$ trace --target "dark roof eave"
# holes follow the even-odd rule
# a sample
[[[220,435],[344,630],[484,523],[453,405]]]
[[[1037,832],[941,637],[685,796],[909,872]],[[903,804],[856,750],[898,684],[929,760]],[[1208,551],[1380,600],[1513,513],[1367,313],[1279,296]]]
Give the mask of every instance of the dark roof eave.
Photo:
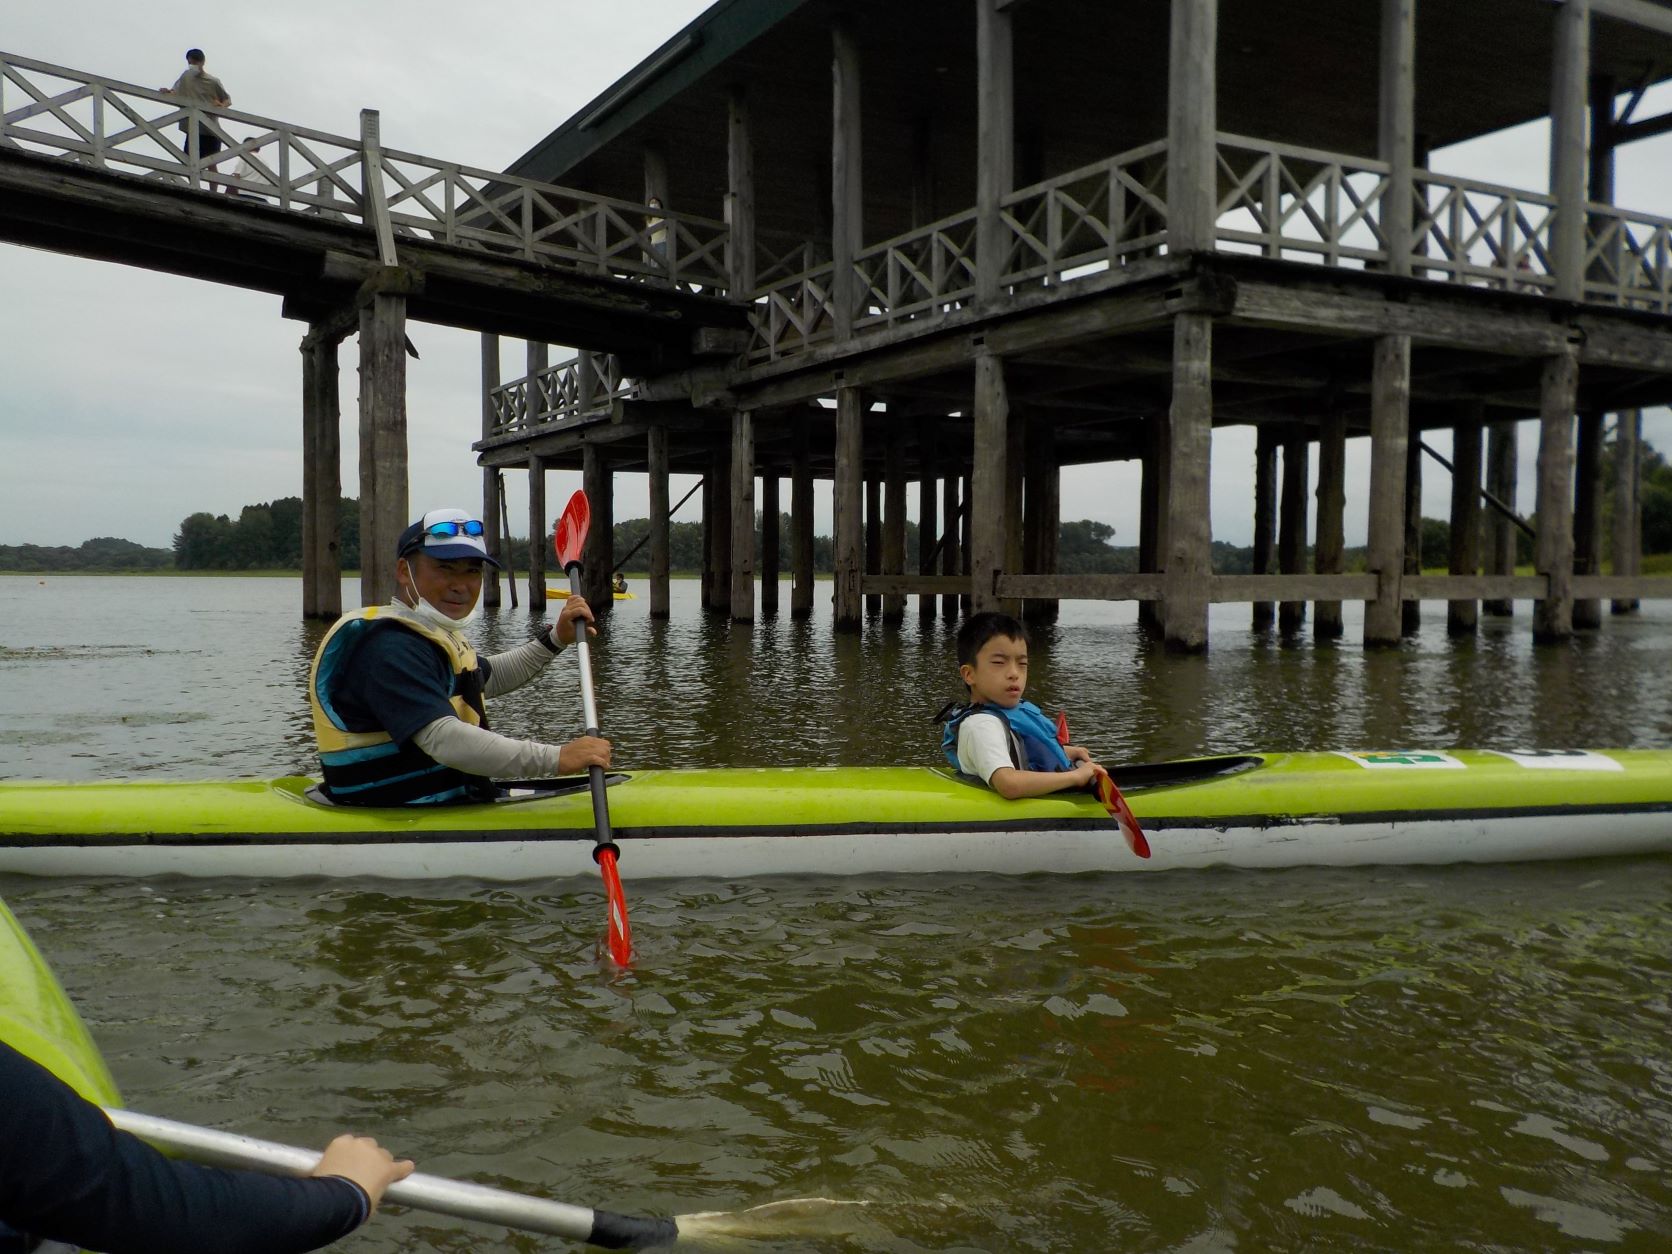
[[[560,182],[568,170],[631,129],[811,0],[719,0],[505,169],[505,173],[551,183]]]

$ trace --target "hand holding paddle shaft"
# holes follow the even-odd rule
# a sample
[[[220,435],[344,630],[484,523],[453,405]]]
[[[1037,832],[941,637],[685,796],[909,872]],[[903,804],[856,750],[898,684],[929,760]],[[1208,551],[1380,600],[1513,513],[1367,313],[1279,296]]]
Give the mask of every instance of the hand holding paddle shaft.
[[[1137,857],[1150,858],[1151,852],[1148,843],[1128,805],[1105,768],[1094,763],[1094,789],[1099,800],[1110,815],[1116,818],[1131,850]],[[1059,743],[1066,746],[1070,738],[1065,711],[1059,711],[1056,722],[1056,736]]]
[[[608,810],[607,783],[603,767],[594,765],[588,770],[594,816],[596,841],[594,856],[605,884],[608,903],[608,942],[612,958],[619,966],[627,966],[631,956],[631,934],[625,900],[617,868],[618,849],[613,840]],[[590,524],[590,507],[584,491],[574,493],[556,525],[554,542],[557,558],[569,577],[571,594],[580,595],[581,554]],[[579,662],[586,736],[600,735],[585,627],[577,624],[574,639]]]

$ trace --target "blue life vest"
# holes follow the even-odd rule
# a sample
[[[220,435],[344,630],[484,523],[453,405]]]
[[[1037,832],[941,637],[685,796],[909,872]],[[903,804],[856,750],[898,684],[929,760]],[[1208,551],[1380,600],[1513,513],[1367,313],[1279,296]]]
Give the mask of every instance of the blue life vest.
[[[958,754],[958,738],[960,723],[971,715],[981,713],[997,715],[1004,722],[1013,766],[1017,769],[1052,772],[1072,770],[1072,766],[1056,735],[1055,725],[1033,703],[1022,701],[1012,708],[981,703],[948,706],[940,715],[944,720],[942,750],[954,769],[962,772]]]

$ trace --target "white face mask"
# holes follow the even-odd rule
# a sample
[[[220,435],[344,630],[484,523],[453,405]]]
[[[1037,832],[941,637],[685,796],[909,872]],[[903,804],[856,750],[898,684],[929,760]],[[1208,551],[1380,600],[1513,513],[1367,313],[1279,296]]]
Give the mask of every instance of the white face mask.
[[[432,626],[448,631],[461,632],[481,616],[482,598],[478,596],[469,613],[462,618],[454,618],[433,605],[419,594],[414,584],[407,584],[415,603],[407,608],[416,617]]]

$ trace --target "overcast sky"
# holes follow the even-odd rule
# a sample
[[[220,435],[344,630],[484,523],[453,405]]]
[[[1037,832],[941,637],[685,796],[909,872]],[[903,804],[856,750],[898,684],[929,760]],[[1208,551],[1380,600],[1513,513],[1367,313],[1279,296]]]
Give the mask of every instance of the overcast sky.
[[[0,244],[0,493],[8,519],[4,543],[75,544],[100,534],[166,547],[186,514],[202,510],[236,516],[242,505],[301,494],[299,323],[281,319],[278,297]],[[277,4],[5,0],[0,5],[0,50],[154,88],[173,83],[187,45],[203,46],[239,109],[344,135],[357,135],[360,108],[380,109],[386,145],[496,170],[516,158],[705,8],[705,0],[526,0],[467,8],[437,0],[291,0]],[[480,505],[480,475],[468,446],[479,431],[479,340],[473,333],[417,324],[410,331],[422,357],[408,366],[411,505]],[[1435,154],[1435,168],[1520,188],[1543,190],[1547,183],[1546,128],[1539,124]],[[1136,543],[1138,473],[1131,464],[1070,469],[1064,473],[1062,516],[1102,520],[1116,527],[1117,543]],[[1216,432],[1212,503],[1215,538],[1247,544],[1251,529],[1252,433],[1242,428]],[[1672,136],[1622,150],[1617,200],[1623,205],[1672,217]],[[344,491],[358,495],[353,340],[342,354]],[[1349,442],[1348,502],[1367,499],[1368,441]],[[624,474],[617,483],[617,518],[646,514],[644,477]],[[1443,518],[1450,508],[1446,476],[1424,477],[1424,513]],[[1531,507],[1536,430],[1523,425],[1521,506]],[[1654,411],[1644,434],[1664,452],[1672,452],[1672,414]],[[510,472],[506,480],[514,528],[526,518],[524,475]],[[547,498],[560,506],[580,476],[553,472]],[[505,341],[503,377],[524,373],[522,343]],[[1639,116],[1672,108],[1672,91],[1647,99]],[[1363,514],[1349,507],[1348,543],[1363,541]],[[829,527],[829,486],[817,492],[820,531]],[[675,476],[673,500],[695,481]]]

